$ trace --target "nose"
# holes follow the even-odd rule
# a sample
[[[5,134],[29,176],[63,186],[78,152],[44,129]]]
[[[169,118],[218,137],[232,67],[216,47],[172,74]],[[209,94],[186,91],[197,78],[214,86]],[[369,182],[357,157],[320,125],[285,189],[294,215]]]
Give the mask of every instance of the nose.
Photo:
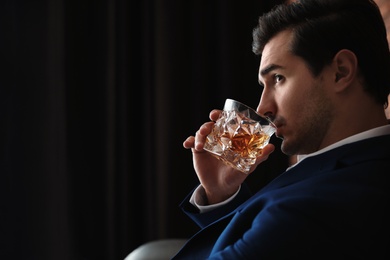
[[[267,92],[264,88],[260,99],[259,104],[256,110],[257,112],[258,113],[263,116],[268,117],[272,120],[275,116],[276,112],[276,107],[272,93]]]

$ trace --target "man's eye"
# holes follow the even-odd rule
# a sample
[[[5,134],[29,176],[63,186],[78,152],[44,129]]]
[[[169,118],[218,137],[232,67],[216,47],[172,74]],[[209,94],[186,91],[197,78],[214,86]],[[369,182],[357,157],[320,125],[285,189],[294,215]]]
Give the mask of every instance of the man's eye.
[[[279,82],[283,80],[285,78],[281,75],[277,74],[274,75],[275,81],[275,82]]]

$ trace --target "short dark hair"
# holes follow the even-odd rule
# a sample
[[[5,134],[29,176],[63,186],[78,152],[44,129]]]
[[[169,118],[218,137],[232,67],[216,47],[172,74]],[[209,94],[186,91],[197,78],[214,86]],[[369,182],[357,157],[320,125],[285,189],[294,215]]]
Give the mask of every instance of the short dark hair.
[[[259,18],[258,26],[253,31],[253,40],[252,49],[255,54],[260,55],[268,41],[278,33],[291,28],[294,35],[290,46],[292,53],[304,59],[314,76],[318,75],[326,65],[330,63],[337,52],[343,49],[347,49],[355,53],[357,57],[359,70],[364,79],[364,87],[366,91],[382,104],[387,105],[387,97],[390,92],[390,56],[385,25],[379,9],[375,2],[371,0],[302,0],[289,4],[282,4],[274,7],[270,12],[266,13]]]

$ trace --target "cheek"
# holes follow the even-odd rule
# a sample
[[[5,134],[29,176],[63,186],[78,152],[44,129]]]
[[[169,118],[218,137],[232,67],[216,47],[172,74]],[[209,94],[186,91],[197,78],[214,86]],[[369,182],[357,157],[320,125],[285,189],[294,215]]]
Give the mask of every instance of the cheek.
[[[307,99],[306,97],[307,93],[299,91],[286,91],[283,93],[278,94],[280,95],[276,95],[278,100],[277,102],[279,105],[279,111],[280,115],[286,118],[295,117],[300,115],[304,110],[307,103]]]

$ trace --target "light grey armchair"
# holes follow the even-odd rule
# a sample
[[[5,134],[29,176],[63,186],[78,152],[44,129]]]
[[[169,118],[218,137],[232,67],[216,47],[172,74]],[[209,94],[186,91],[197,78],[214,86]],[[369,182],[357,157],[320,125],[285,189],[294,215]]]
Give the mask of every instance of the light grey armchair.
[[[181,248],[185,243],[188,239],[162,239],[158,240],[151,241],[141,245],[132,251],[124,260],[168,260],[172,258]]]

